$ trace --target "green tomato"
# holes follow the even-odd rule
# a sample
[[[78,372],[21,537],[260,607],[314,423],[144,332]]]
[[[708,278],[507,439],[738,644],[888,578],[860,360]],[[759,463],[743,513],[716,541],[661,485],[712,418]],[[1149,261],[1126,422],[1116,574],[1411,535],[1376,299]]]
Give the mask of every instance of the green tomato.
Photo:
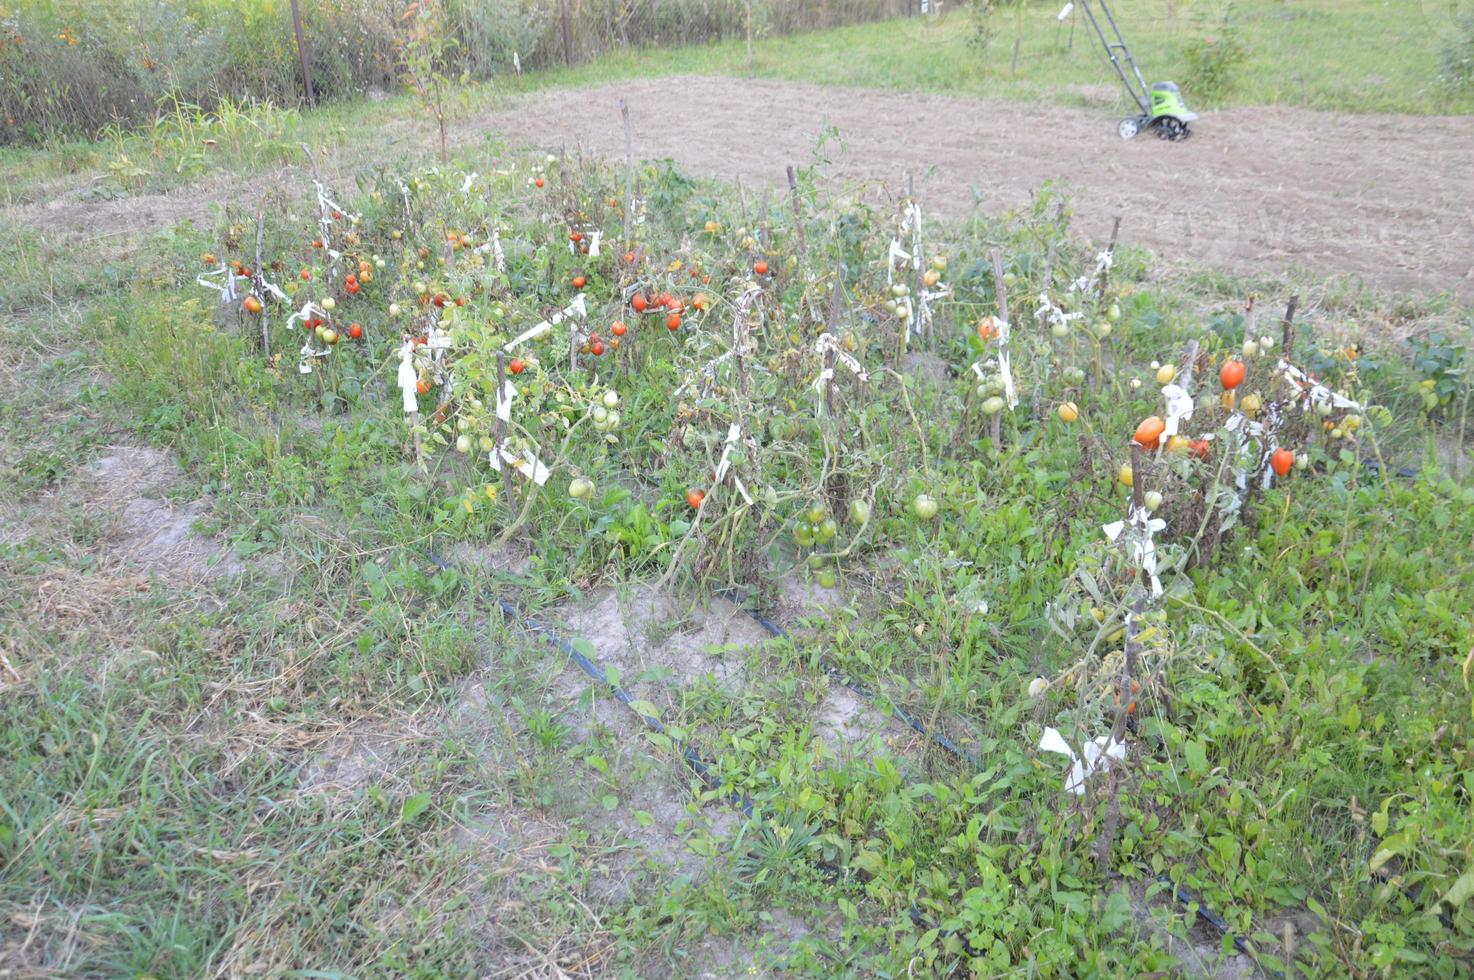
[[[935,517],[939,510],[939,506],[936,500],[928,494],[923,493],[917,495],[912,502],[913,513],[922,520],[929,520]]]
[[[832,517],[823,521],[816,529],[816,541],[823,543],[832,540],[837,534],[837,523]]]
[[[817,573],[816,579],[818,584],[825,589],[834,589],[837,584],[837,577],[834,571],[826,569]]]
[[[852,522],[862,524],[868,521],[871,513],[871,506],[867,501],[860,499],[854,499],[849,506],[849,511]]]
[[[1004,399],[995,395],[986,399],[982,404],[982,410],[985,415],[990,416],[994,416],[1002,412],[1005,406]]]
[[[806,511],[805,516],[809,523],[813,525],[819,525],[825,520],[826,512],[822,506],[817,505],[813,505]]]

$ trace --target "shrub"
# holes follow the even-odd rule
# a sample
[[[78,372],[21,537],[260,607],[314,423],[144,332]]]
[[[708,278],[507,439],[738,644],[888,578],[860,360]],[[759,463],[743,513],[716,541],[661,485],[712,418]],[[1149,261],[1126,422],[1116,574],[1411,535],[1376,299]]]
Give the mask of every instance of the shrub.
[[[1451,89],[1460,90],[1474,86],[1474,11],[1466,11],[1458,18],[1454,35],[1446,41],[1440,53],[1440,63],[1439,80]]]
[[[1247,57],[1247,51],[1232,33],[1220,32],[1190,41],[1184,49],[1186,71],[1183,81],[1183,88],[1195,97],[1208,101],[1216,100],[1232,87],[1239,69]]]

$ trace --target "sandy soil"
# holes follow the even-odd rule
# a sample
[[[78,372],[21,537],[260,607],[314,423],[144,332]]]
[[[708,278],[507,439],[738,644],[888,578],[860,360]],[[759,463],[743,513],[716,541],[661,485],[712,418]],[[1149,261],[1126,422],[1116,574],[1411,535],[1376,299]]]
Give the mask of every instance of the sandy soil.
[[[1075,230],[1104,239],[1115,214],[1123,215],[1122,240],[1151,247],[1166,261],[1185,260],[1232,273],[1276,275],[1298,269],[1320,276],[1351,276],[1384,290],[1426,294],[1452,289],[1465,302],[1474,300],[1474,119],[1328,113],[1288,108],[1235,109],[1205,114],[1191,140],[1176,145],[1145,136],[1125,143],[1115,133],[1112,112],[698,75],[540,92],[479,120],[474,128],[499,130],[511,138],[550,148],[579,143],[598,154],[623,158],[619,99],[629,102],[638,158],[671,158],[694,173],[777,184],[788,164],[807,164],[822,126],[838,127],[846,149],[830,169],[838,180],[881,181],[897,189],[911,173],[927,210],[946,216],[964,215],[976,200],[986,214],[1018,207],[1047,179],[1074,189]]]

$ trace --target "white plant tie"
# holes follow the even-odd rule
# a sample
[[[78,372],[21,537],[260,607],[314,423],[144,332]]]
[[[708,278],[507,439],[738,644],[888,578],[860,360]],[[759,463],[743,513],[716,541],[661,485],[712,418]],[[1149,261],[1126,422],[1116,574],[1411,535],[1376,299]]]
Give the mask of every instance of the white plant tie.
[[[1329,403],[1335,408],[1358,412],[1362,410],[1362,405],[1333,391],[1288,361],[1282,359],[1278,362],[1277,370],[1294,385],[1298,392],[1297,399],[1305,410],[1309,410],[1320,404]]]
[[[573,317],[581,319],[585,317],[587,312],[586,301],[583,293],[579,293],[567,307],[514,338],[505,345],[504,349],[509,351],[527,341],[539,337],[548,332],[555,326]]]
[[[1126,746],[1107,735],[1100,736],[1082,745],[1082,755],[1078,755],[1055,728],[1047,726],[1038,746],[1039,750],[1067,756],[1071,762],[1071,768],[1062,786],[1065,790],[1076,795],[1083,795],[1086,780],[1095,773],[1106,771],[1113,761],[1123,761],[1126,757]]]
[[[1127,519],[1104,525],[1102,529],[1109,540],[1114,544],[1119,540],[1127,546],[1130,558],[1148,577],[1153,598],[1160,596],[1163,590],[1157,575],[1157,562],[1153,536],[1166,528],[1165,520],[1154,518],[1146,508],[1133,505],[1129,508]]]
[[[1170,438],[1178,434],[1182,423],[1191,419],[1194,412],[1194,400],[1191,394],[1178,384],[1172,383],[1161,388],[1167,404],[1164,436]]]
[[[417,390],[418,376],[414,363],[414,354],[415,344],[408,340],[398,351],[399,364],[396,377],[396,384],[401,390],[403,411],[408,414],[418,412]]]

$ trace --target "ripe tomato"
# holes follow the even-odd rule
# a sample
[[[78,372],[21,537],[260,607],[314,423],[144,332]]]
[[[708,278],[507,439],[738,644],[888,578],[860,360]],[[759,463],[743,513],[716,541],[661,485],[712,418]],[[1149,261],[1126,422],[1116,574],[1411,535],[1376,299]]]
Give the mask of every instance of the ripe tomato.
[[[572,282],[573,288],[582,290],[585,287],[587,280],[585,276],[581,275],[573,277]]]
[[[1271,454],[1270,461],[1271,468],[1276,475],[1282,477],[1286,476],[1293,467],[1295,460],[1294,453],[1288,449],[1280,447]]]
[[[311,276],[310,270],[304,268],[299,272],[299,277],[302,281],[306,281],[310,280]]]
[[[635,260],[635,254],[632,252],[626,252],[624,256],[624,260],[626,264],[634,264]]]
[[[636,294],[631,301],[631,305],[636,313],[643,313],[646,309],[648,305],[646,298],[640,294]]]
[[[673,332],[679,330],[681,323],[681,317],[679,313],[670,313],[666,320],[667,329]]]
[[[696,510],[700,508],[706,496],[703,490],[697,489],[691,489],[686,496],[686,502],[691,509]]]
[[[1209,456],[1210,448],[1210,444],[1208,440],[1202,439],[1197,440],[1192,440],[1189,444],[1189,448],[1191,452],[1196,458],[1205,459]]]
[[[616,337],[621,337],[625,335],[627,331],[627,325],[622,321],[616,321],[611,325],[610,332]]]
[[[572,242],[577,243],[581,241],[582,237],[581,233],[575,230],[576,231],[571,231],[569,237]]]
[[[363,330],[360,324],[356,323],[351,323],[348,329],[348,334],[351,339],[356,340],[360,340],[363,335]]]
[[[596,340],[591,342],[590,347],[590,353],[596,357],[602,356],[605,351],[605,345],[600,341]]]
[[[323,241],[321,238],[317,238],[312,241],[312,247],[317,248],[323,248]]]
[[[428,394],[431,389],[431,385],[426,378],[420,377],[416,384],[416,393],[422,396]]]
[[[514,358],[508,363],[508,369],[512,374],[517,375],[523,373],[526,367],[525,362],[520,359]]]
[[[667,309],[673,311],[679,311],[684,307],[682,303],[677,297],[667,297],[664,304]]]
[[[767,275],[769,270],[768,263],[762,260],[758,260],[754,265],[754,271],[756,275],[761,276]]]
[[[262,310],[262,303],[255,295],[249,295],[242,301],[243,308],[248,312],[252,314],[259,314]]]
[[[1149,416],[1138,425],[1133,436],[1133,441],[1148,450],[1155,450],[1159,443],[1160,438],[1165,428],[1165,422],[1158,416]]]
[[[454,302],[457,307],[464,307],[467,303],[466,297],[456,297]]]
[[[1220,371],[1220,381],[1224,389],[1231,390],[1237,387],[1243,380],[1245,376],[1245,364],[1240,360],[1235,359],[1225,362]]]
[[[534,182],[535,186],[540,189],[545,186],[545,180],[541,177],[537,177]]]

